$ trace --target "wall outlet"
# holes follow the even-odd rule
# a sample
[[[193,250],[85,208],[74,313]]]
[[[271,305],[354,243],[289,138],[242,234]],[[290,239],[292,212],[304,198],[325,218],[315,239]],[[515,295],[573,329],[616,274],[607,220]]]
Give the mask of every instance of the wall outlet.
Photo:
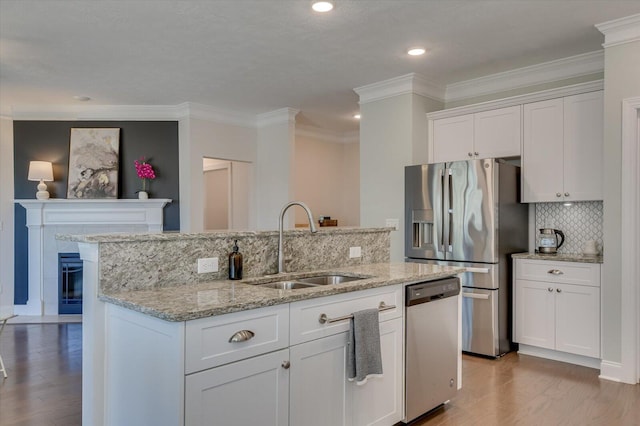
[[[213,257],[211,258],[202,258],[198,259],[198,273],[210,273],[218,271],[218,257]]]
[[[349,257],[352,258],[357,258],[361,257],[361,247],[359,246],[357,247],[350,247],[349,250]]]
[[[392,227],[393,229],[397,231],[399,228],[399,219],[395,218],[391,218],[393,219],[386,219],[386,227]]]

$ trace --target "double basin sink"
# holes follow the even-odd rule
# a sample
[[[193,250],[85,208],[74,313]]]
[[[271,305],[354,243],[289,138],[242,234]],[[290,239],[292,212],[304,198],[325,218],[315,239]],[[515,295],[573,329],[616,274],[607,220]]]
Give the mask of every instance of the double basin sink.
[[[322,274],[324,275],[319,275],[302,278],[264,283],[255,285],[263,287],[285,290],[290,290],[308,288],[329,285],[334,285],[368,278],[363,276],[349,276],[334,274]]]

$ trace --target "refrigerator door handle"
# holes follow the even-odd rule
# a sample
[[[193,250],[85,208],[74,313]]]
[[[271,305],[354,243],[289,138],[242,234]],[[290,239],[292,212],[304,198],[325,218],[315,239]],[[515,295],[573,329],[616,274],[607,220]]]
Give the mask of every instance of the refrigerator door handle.
[[[440,180],[441,207],[442,215],[441,214],[440,233],[440,250],[445,253],[445,247],[444,243],[445,237],[444,221],[446,205],[445,207],[445,174],[447,173],[447,169],[441,169]]]
[[[467,272],[478,273],[483,273],[488,274],[489,272],[489,268],[470,267],[467,267],[466,270]]]
[[[448,205],[449,224],[448,229],[448,252],[453,253],[452,239],[453,229],[453,173],[452,169],[448,169],[448,198],[449,196]]]
[[[475,299],[488,300],[490,296],[489,294],[467,293],[469,292],[462,292],[462,297]]]

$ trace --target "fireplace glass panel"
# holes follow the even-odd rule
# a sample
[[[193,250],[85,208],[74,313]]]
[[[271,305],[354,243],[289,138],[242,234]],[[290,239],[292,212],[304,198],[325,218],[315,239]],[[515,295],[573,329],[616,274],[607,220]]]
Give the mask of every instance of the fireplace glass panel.
[[[58,293],[59,297],[58,310],[59,314],[82,314],[82,297],[83,289],[82,285],[83,275],[83,262],[80,258],[78,253],[58,253],[59,266]]]

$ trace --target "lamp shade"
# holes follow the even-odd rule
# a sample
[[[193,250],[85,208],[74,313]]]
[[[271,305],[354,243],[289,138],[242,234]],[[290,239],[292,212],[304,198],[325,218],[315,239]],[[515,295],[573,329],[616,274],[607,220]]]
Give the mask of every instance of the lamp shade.
[[[33,181],[54,181],[53,176],[52,163],[44,161],[31,161],[29,167],[28,176],[28,180]]]

